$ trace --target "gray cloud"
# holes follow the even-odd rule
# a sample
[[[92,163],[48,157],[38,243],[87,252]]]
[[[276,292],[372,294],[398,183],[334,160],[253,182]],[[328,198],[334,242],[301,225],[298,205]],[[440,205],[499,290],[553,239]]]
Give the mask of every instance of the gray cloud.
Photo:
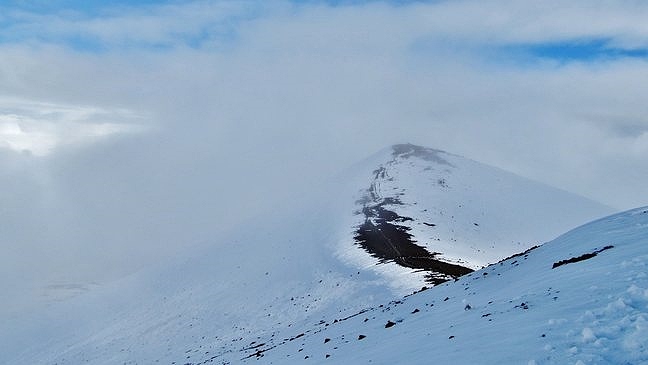
[[[144,126],[146,132],[114,135],[84,144],[64,144],[50,155],[37,157],[0,149],[0,218],[4,223],[0,266],[8,268],[2,284],[108,280],[198,242],[210,241],[223,229],[268,207],[295,191],[302,191],[388,144],[407,141],[462,154],[589,197],[622,209],[646,204],[648,173],[647,99],[648,63],[643,59],[522,65],[491,58],[482,47],[498,44],[603,37],[625,45],[642,45],[646,37],[644,4],[618,5],[608,2],[566,8],[562,3],[533,7],[526,2],[459,1],[393,7],[382,3],[337,7],[281,4],[259,7],[252,2],[200,2],[155,8],[151,11],[108,12],[109,17],[70,18],[64,14],[20,16],[21,41],[6,41],[0,48],[0,102],[9,98],[79,109],[96,108],[147,116],[136,121],[117,112],[110,114],[110,123]],[[107,46],[99,52],[77,49],[62,39],[80,33],[91,35]],[[107,121],[104,117],[92,116],[76,122],[86,125]],[[62,123],[40,114],[42,125]],[[136,45],[166,44],[163,50]],[[49,36],[39,37],[40,26]]]

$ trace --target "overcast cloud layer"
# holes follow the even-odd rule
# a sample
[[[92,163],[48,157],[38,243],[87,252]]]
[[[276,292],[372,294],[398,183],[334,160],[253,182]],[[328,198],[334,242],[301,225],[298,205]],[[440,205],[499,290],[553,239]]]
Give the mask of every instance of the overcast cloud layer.
[[[648,4],[638,1],[478,1],[436,2],[199,1],[74,9],[71,1],[61,2],[68,8],[53,9],[35,1],[0,7],[0,126],[0,265],[6,272],[0,285],[40,285],[45,281],[106,280],[193,243],[208,241],[215,233],[293,191],[303,190],[391,143],[409,142],[447,150],[568,190],[620,209],[648,204],[648,25]]]

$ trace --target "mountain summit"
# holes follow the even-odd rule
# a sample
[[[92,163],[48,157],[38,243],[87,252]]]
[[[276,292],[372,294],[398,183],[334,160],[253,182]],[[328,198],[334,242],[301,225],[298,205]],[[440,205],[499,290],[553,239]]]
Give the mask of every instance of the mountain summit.
[[[59,364],[152,363],[183,364],[234,363],[259,360],[276,348],[289,349],[352,318],[361,319],[368,309],[399,299],[424,285],[439,285],[551,239],[570,228],[609,212],[608,208],[588,200],[446,152],[407,144],[391,146],[355,166],[350,175],[322,189],[295,207],[277,207],[270,213],[251,220],[234,231],[214,239],[208,248],[197,249],[176,260],[100,286],[64,302],[52,303],[42,311],[2,321],[0,363]],[[308,358],[297,349],[278,362]]]
[[[423,281],[434,285],[460,276],[547,241],[575,226],[594,218],[612,213],[610,208],[570,193],[519,177],[508,172],[439,150],[408,144],[398,144],[382,152],[371,173],[366,178],[366,188],[360,191],[357,201],[355,241],[380,263],[393,263],[419,271]]]

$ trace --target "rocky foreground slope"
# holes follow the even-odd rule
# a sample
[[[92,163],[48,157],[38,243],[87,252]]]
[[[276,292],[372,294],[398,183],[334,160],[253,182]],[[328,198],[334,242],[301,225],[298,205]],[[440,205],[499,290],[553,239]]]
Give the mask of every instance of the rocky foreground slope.
[[[575,229],[546,244],[437,287],[391,302],[371,306],[354,316],[340,319],[325,328],[315,327],[302,338],[263,353],[265,363],[320,363],[359,364],[392,364],[396,363],[419,364],[648,364],[648,206],[604,218]]]

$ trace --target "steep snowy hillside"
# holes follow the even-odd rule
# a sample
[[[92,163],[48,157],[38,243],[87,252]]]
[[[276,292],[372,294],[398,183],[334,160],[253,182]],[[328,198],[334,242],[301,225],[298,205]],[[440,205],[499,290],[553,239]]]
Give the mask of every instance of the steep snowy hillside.
[[[360,265],[372,265],[376,262],[392,262],[409,269],[391,269],[407,276],[412,288],[419,287],[425,282],[436,284],[452,279],[554,238],[565,231],[592,219],[611,214],[610,209],[572,194],[540,184],[477,162],[441,151],[409,144],[395,145],[381,153],[366,187],[358,196],[354,240],[376,259],[372,260],[348,248],[346,239],[341,246],[341,257],[349,257]],[[411,275],[411,269],[420,270],[419,277]],[[386,272],[384,267],[375,267],[377,271]]]
[[[347,319],[329,319],[330,327],[314,327],[298,341],[288,342],[274,349],[259,348],[264,363],[317,363],[362,364],[370,363],[449,364],[648,364],[648,207],[622,213],[584,225],[542,246],[435,288],[416,293],[399,300],[372,306]]]
[[[428,282],[436,283],[473,270],[551,238],[571,227],[608,212],[607,208],[581,198],[451,154],[410,145],[397,145],[380,152],[357,166],[339,181],[326,184],[296,204],[280,206],[253,219],[238,229],[214,239],[211,246],[189,252],[183,257],[109,284],[98,286],[66,301],[48,304],[43,310],[3,319],[0,331],[0,363],[57,364],[140,364],[163,363],[169,364],[238,363],[245,359],[253,361],[270,348],[287,349],[286,344],[298,344],[314,333],[332,325],[335,319],[346,318],[378,303],[387,302]]]

